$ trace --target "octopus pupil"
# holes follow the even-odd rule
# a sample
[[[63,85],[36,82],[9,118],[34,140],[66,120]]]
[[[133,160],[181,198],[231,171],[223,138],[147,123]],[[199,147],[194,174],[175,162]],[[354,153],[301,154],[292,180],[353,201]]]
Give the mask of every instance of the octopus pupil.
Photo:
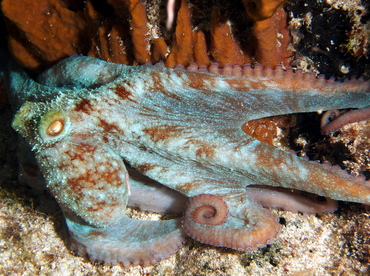
[[[63,121],[59,120],[57,120],[50,124],[47,130],[47,134],[51,136],[55,136],[59,134],[60,134],[63,129]]]

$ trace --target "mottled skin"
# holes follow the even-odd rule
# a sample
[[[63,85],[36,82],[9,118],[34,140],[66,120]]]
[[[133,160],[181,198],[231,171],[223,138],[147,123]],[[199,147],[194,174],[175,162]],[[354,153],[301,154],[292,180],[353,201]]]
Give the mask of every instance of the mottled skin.
[[[38,82],[33,81],[26,74],[11,66],[7,81],[13,103],[21,106],[12,125],[32,146],[48,187],[63,209],[72,238],[72,248],[83,254],[88,254],[91,259],[114,263],[150,265],[172,254],[185,239],[179,220],[147,221],[128,218],[124,213],[127,204],[149,210],[160,212],[172,210],[182,212],[186,197],[193,197],[186,210],[182,224],[188,235],[202,242],[244,250],[264,246],[275,237],[279,229],[277,218],[259,204],[305,212],[335,211],[335,205],[330,199],[323,203],[274,187],[280,187],[309,192],[337,200],[343,200],[370,204],[370,190],[368,181],[351,176],[337,168],[312,162],[258,141],[242,132],[242,126],[246,121],[274,115],[322,110],[366,107],[370,102],[370,83],[360,80],[353,80],[341,83],[290,70],[229,66],[221,70],[215,65],[205,69],[192,65],[186,70],[169,69],[158,66],[131,66],[117,65],[86,57],[74,57],[63,61],[39,77]],[[181,195],[158,185],[155,181],[181,193]],[[130,181],[124,163],[130,164]]]

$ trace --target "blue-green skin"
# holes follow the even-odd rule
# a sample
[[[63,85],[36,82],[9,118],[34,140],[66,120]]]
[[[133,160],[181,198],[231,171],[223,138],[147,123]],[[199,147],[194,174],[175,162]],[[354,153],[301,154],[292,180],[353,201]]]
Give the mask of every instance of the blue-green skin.
[[[264,246],[274,238],[279,229],[276,218],[256,202],[264,202],[247,187],[254,184],[297,189],[334,199],[370,204],[370,190],[368,181],[351,176],[335,168],[308,161],[258,141],[243,132],[241,126],[249,120],[275,115],[323,110],[367,107],[370,103],[370,81],[354,80],[341,83],[290,70],[237,67],[228,71],[232,76],[217,75],[205,72],[172,69],[156,66],[127,66],[114,64],[87,57],[73,57],[63,61],[40,76],[37,83],[12,64],[5,78],[13,104],[19,108],[12,125],[31,145],[48,187],[63,209],[72,238],[73,248],[81,254],[88,254],[91,259],[114,263],[121,262],[126,266],[134,264],[150,265],[168,256],[182,244],[185,235],[178,220],[150,221],[130,219],[123,213],[128,203],[155,211],[169,210],[174,203],[150,203],[151,199],[143,199],[144,203],[132,203],[146,191],[161,202],[162,190],[156,186],[146,186],[132,179],[129,187],[124,161],[148,177],[188,197],[204,194],[214,194],[228,205],[228,216],[225,222],[216,226],[199,223],[190,217],[185,217],[183,224],[189,235],[203,242],[244,250]],[[59,118],[63,121],[63,130],[55,136],[47,135],[48,127]],[[297,201],[298,195],[279,203],[280,196],[276,193],[278,199],[270,206],[290,208],[289,203]],[[317,208],[310,209],[309,203],[296,208],[304,212],[320,212]],[[260,193],[270,199],[272,194],[262,189]],[[184,204],[184,197],[177,196],[174,200]],[[166,198],[172,198],[172,192],[164,192]],[[225,73],[213,67],[210,72]],[[156,204],[164,206],[156,208]]]

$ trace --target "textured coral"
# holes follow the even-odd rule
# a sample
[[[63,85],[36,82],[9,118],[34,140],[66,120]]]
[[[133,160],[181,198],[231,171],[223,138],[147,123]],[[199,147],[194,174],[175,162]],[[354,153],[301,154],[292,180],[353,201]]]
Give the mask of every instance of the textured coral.
[[[80,53],[87,50],[86,22],[82,19],[82,12],[73,12],[73,5],[67,5],[64,1],[60,0],[22,1],[24,0],[8,1],[1,2],[3,13],[8,23],[9,36],[8,41],[9,48],[16,60],[25,67],[36,70],[49,66],[57,61],[74,53]]]
[[[128,1],[111,0],[106,3],[102,1],[93,1],[79,2],[73,5],[60,0],[48,1],[36,1],[19,0],[15,1],[5,0],[2,4],[2,9],[7,22],[9,34],[9,48],[21,65],[32,70],[38,70],[75,53],[93,56],[116,63],[131,64],[141,64],[163,60],[169,68],[181,64],[186,66],[194,61],[200,65],[208,65],[212,62],[217,62],[222,66],[226,64],[257,62],[274,67],[278,63],[288,64],[292,52],[286,49],[289,42],[285,12],[281,9],[275,13],[276,9],[281,5],[281,1],[245,1],[244,4],[256,23],[246,16],[241,2],[217,1],[213,2],[180,0],[176,4],[176,22],[172,33],[163,28],[164,20],[160,21],[151,17],[151,10],[155,9],[158,14],[165,12],[161,6],[136,0]],[[23,6],[22,13],[18,12],[18,6]]]
[[[244,6],[245,6],[245,10],[249,17],[255,19],[253,20],[258,21],[266,19],[271,17],[275,13],[277,9],[285,0],[243,0]]]

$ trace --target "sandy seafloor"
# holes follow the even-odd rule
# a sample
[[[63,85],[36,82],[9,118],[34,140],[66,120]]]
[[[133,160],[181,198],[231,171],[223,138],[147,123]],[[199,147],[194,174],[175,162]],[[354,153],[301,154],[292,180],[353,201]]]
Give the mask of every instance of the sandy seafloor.
[[[341,203],[339,210],[332,214],[310,215],[274,210],[279,216],[282,224],[281,233],[272,245],[252,252],[242,252],[201,244],[189,238],[184,246],[170,258],[159,263],[155,266],[143,268],[139,266],[126,269],[120,265],[112,266],[91,263],[87,258],[79,257],[68,249],[68,232],[61,211],[52,197],[45,191],[40,195],[34,195],[31,189],[25,184],[19,183],[18,178],[16,155],[16,135],[10,126],[12,115],[9,105],[2,101],[0,105],[0,185],[0,275],[370,275],[370,238],[368,232],[370,228],[370,208],[359,204]],[[365,156],[364,161],[369,159],[370,138],[369,131],[370,121],[346,127],[348,132],[357,134],[356,143],[364,150],[360,155]]]

